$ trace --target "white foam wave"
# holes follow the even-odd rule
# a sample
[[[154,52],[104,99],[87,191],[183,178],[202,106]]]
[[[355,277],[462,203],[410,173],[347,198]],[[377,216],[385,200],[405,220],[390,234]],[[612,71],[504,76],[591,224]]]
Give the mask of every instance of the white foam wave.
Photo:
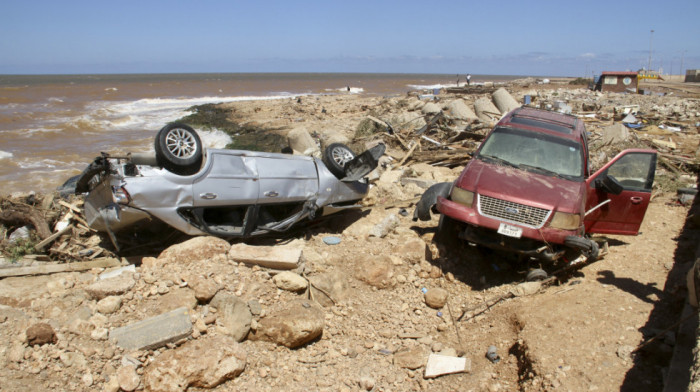
[[[232,138],[224,132],[215,128],[208,130],[202,130],[198,129],[196,130],[201,139],[205,147],[209,148],[213,148],[220,149],[225,148],[228,144],[232,142]]]
[[[61,98],[55,97],[51,97],[47,99],[49,102],[58,103],[62,103],[65,101]]]
[[[28,158],[17,163],[21,169],[54,169],[58,166],[63,166],[64,163],[56,160],[50,159],[45,159],[37,161],[30,158]]]
[[[0,159],[10,158],[13,157],[13,154],[9,152],[1,151],[0,152]]]

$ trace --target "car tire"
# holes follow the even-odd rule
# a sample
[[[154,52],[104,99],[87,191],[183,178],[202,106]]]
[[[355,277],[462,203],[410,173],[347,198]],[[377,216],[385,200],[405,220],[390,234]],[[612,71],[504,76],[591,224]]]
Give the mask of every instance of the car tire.
[[[345,165],[357,156],[347,145],[340,143],[331,143],[324,151],[322,158],[322,160],[331,173],[340,179],[345,178]]]
[[[564,241],[564,245],[571,248],[576,249],[582,252],[587,258],[587,262],[595,261],[599,254],[599,248],[598,244],[594,241],[590,239],[582,237],[572,236],[567,236]]]
[[[526,276],[526,281],[530,282],[537,281],[541,281],[547,278],[548,274],[544,270],[537,268],[539,269],[534,269],[528,272]]]
[[[434,243],[443,245],[448,252],[453,248],[457,247],[459,244],[458,232],[459,226],[456,220],[446,215],[440,215],[440,219],[433,240]]]
[[[180,175],[190,175],[196,173],[200,169],[203,157],[203,146],[200,138],[193,128],[185,124],[179,123],[170,123],[161,129],[156,136],[154,145],[156,154],[156,158],[158,165],[173,173]]]

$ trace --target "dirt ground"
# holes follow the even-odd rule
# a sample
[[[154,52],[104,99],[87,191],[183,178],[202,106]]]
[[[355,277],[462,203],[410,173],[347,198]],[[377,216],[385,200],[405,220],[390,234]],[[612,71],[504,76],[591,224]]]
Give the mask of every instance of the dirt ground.
[[[427,222],[413,222],[410,201],[386,209],[381,205],[395,200],[375,194],[378,205],[292,232],[284,238],[304,241],[305,272],[312,276],[331,272],[340,274],[348,285],[346,297],[325,309],[325,326],[321,338],[299,348],[290,349],[267,342],[245,340],[241,344],[247,353],[247,366],[241,375],[214,388],[221,391],[247,390],[328,391],[612,391],[616,390],[661,391],[675,343],[674,330],[664,332],[678,320],[686,298],[685,273],[693,262],[700,232],[685,226],[689,208],[678,203],[675,193],[656,190],[638,236],[601,236],[593,238],[609,247],[597,261],[556,274],[557,281],[533,294],[513,297],[508,294],[524,281],[528,266],[519,264],[513,256],[463,244],[447,250],[431,242],[439,217]],[[277,289],[272,282],[272,272],[219,257],[201,265],[170,265],[160,270],[137,266],[133,292],[124,295],[121,309],[109,315],[97,317],[96,302],[83,292],[101,270],[0,279],[0,342],[0,390],[115,390],[110,382],[127,356],[139,359],[143,367],[172,347],[130,354],[106,341],[74,329],[78,317],[109,329],[158,314],[168,306],[166,296],[188,290],[175,284],[195,273],[218,281],[221,289],[247,300],[257,299],[264,309],[274,309],[305,295]],[[236,104],[237,114],[268,127],[305,126],[308,130],[331,129],[348,136],[355,132],[354,126],[369,113],[361,107],[380,108],[385,97],[351,97],[344,99],[321,97],[275,105],[267,103]],[[422,377],[426,358],[433,351],[466,356],[471,371],[429,379]],[[359,269],[388,259],[392,284],[382,289],[358,280]],[[31,347],[26,344],[26,327],[39,321],[51,324],[59,336],[57,343]],[[393,213],[400,224],[384,238],[361,236],[364,228],[374,226]],[[449,293],[446,307],[438,310],[426,306],[423,293],[440,287]],[[418,239],[426,244],[426,254],[416,261],[409,244]],[[152,294],[157,282],[170,282],[168,295]],[[195,319],[207,313],[207,305],[199,303],[191,311]],[[440,176],[453,179],[461,169],[441,169]],[[222,332],[212,323],[201,333],[211,337]],[[485,356],[492,345],[501,359],[494,363]],[[322,239],[332,235],[342,238],[338,245],[327,245]],[[560,271],[565,265],[542,265],[550,274]],[[414,197],[419,190],[403,189],[404,198]],[[642,343],[656,336],[654,341],[635,352]],[[189,391],[210,390],[190,386]]]

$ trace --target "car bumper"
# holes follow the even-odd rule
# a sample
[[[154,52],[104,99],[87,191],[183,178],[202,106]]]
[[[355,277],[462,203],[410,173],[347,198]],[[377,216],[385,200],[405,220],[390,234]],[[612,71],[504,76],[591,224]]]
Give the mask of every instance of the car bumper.
[[[455,202],[440,196],[437,200],[437,209],[440,213],[458,221],[466,223],[465,229],[460,232],[460,238],[475,243],[490,247],[512,251],[527,255],[540,257],[543,252],[551,252],[551,248],[546,244],[563,245],[567,236],[577,236],[581,234],[578,230],[567,230],[551,228],[546,226],[538,229],[502,221],[481,215],[477,210]],[[522,229],[522,234],[520,238],[510,237],[497,232],[502,222]],[[556,255],[544,258],[559,257],[560,252],[556,251]]]

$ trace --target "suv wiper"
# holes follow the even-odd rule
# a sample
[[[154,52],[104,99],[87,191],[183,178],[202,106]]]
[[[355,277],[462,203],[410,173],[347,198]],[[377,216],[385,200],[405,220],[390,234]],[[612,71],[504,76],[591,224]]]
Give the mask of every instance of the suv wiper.
[[[519,164],[518,167],[542,174],[549,175],[565,179],[570,179],[565,176],[561,174],[551,170],[536,166],[529,165],[525,164]]]
[[[487,155],[479,154],[478,158],[479,157],[483,158],[494,163],[499,163],[504,165],[513,167],[517,168],[520,166],[518,165],[498,157],[490,155]]]

